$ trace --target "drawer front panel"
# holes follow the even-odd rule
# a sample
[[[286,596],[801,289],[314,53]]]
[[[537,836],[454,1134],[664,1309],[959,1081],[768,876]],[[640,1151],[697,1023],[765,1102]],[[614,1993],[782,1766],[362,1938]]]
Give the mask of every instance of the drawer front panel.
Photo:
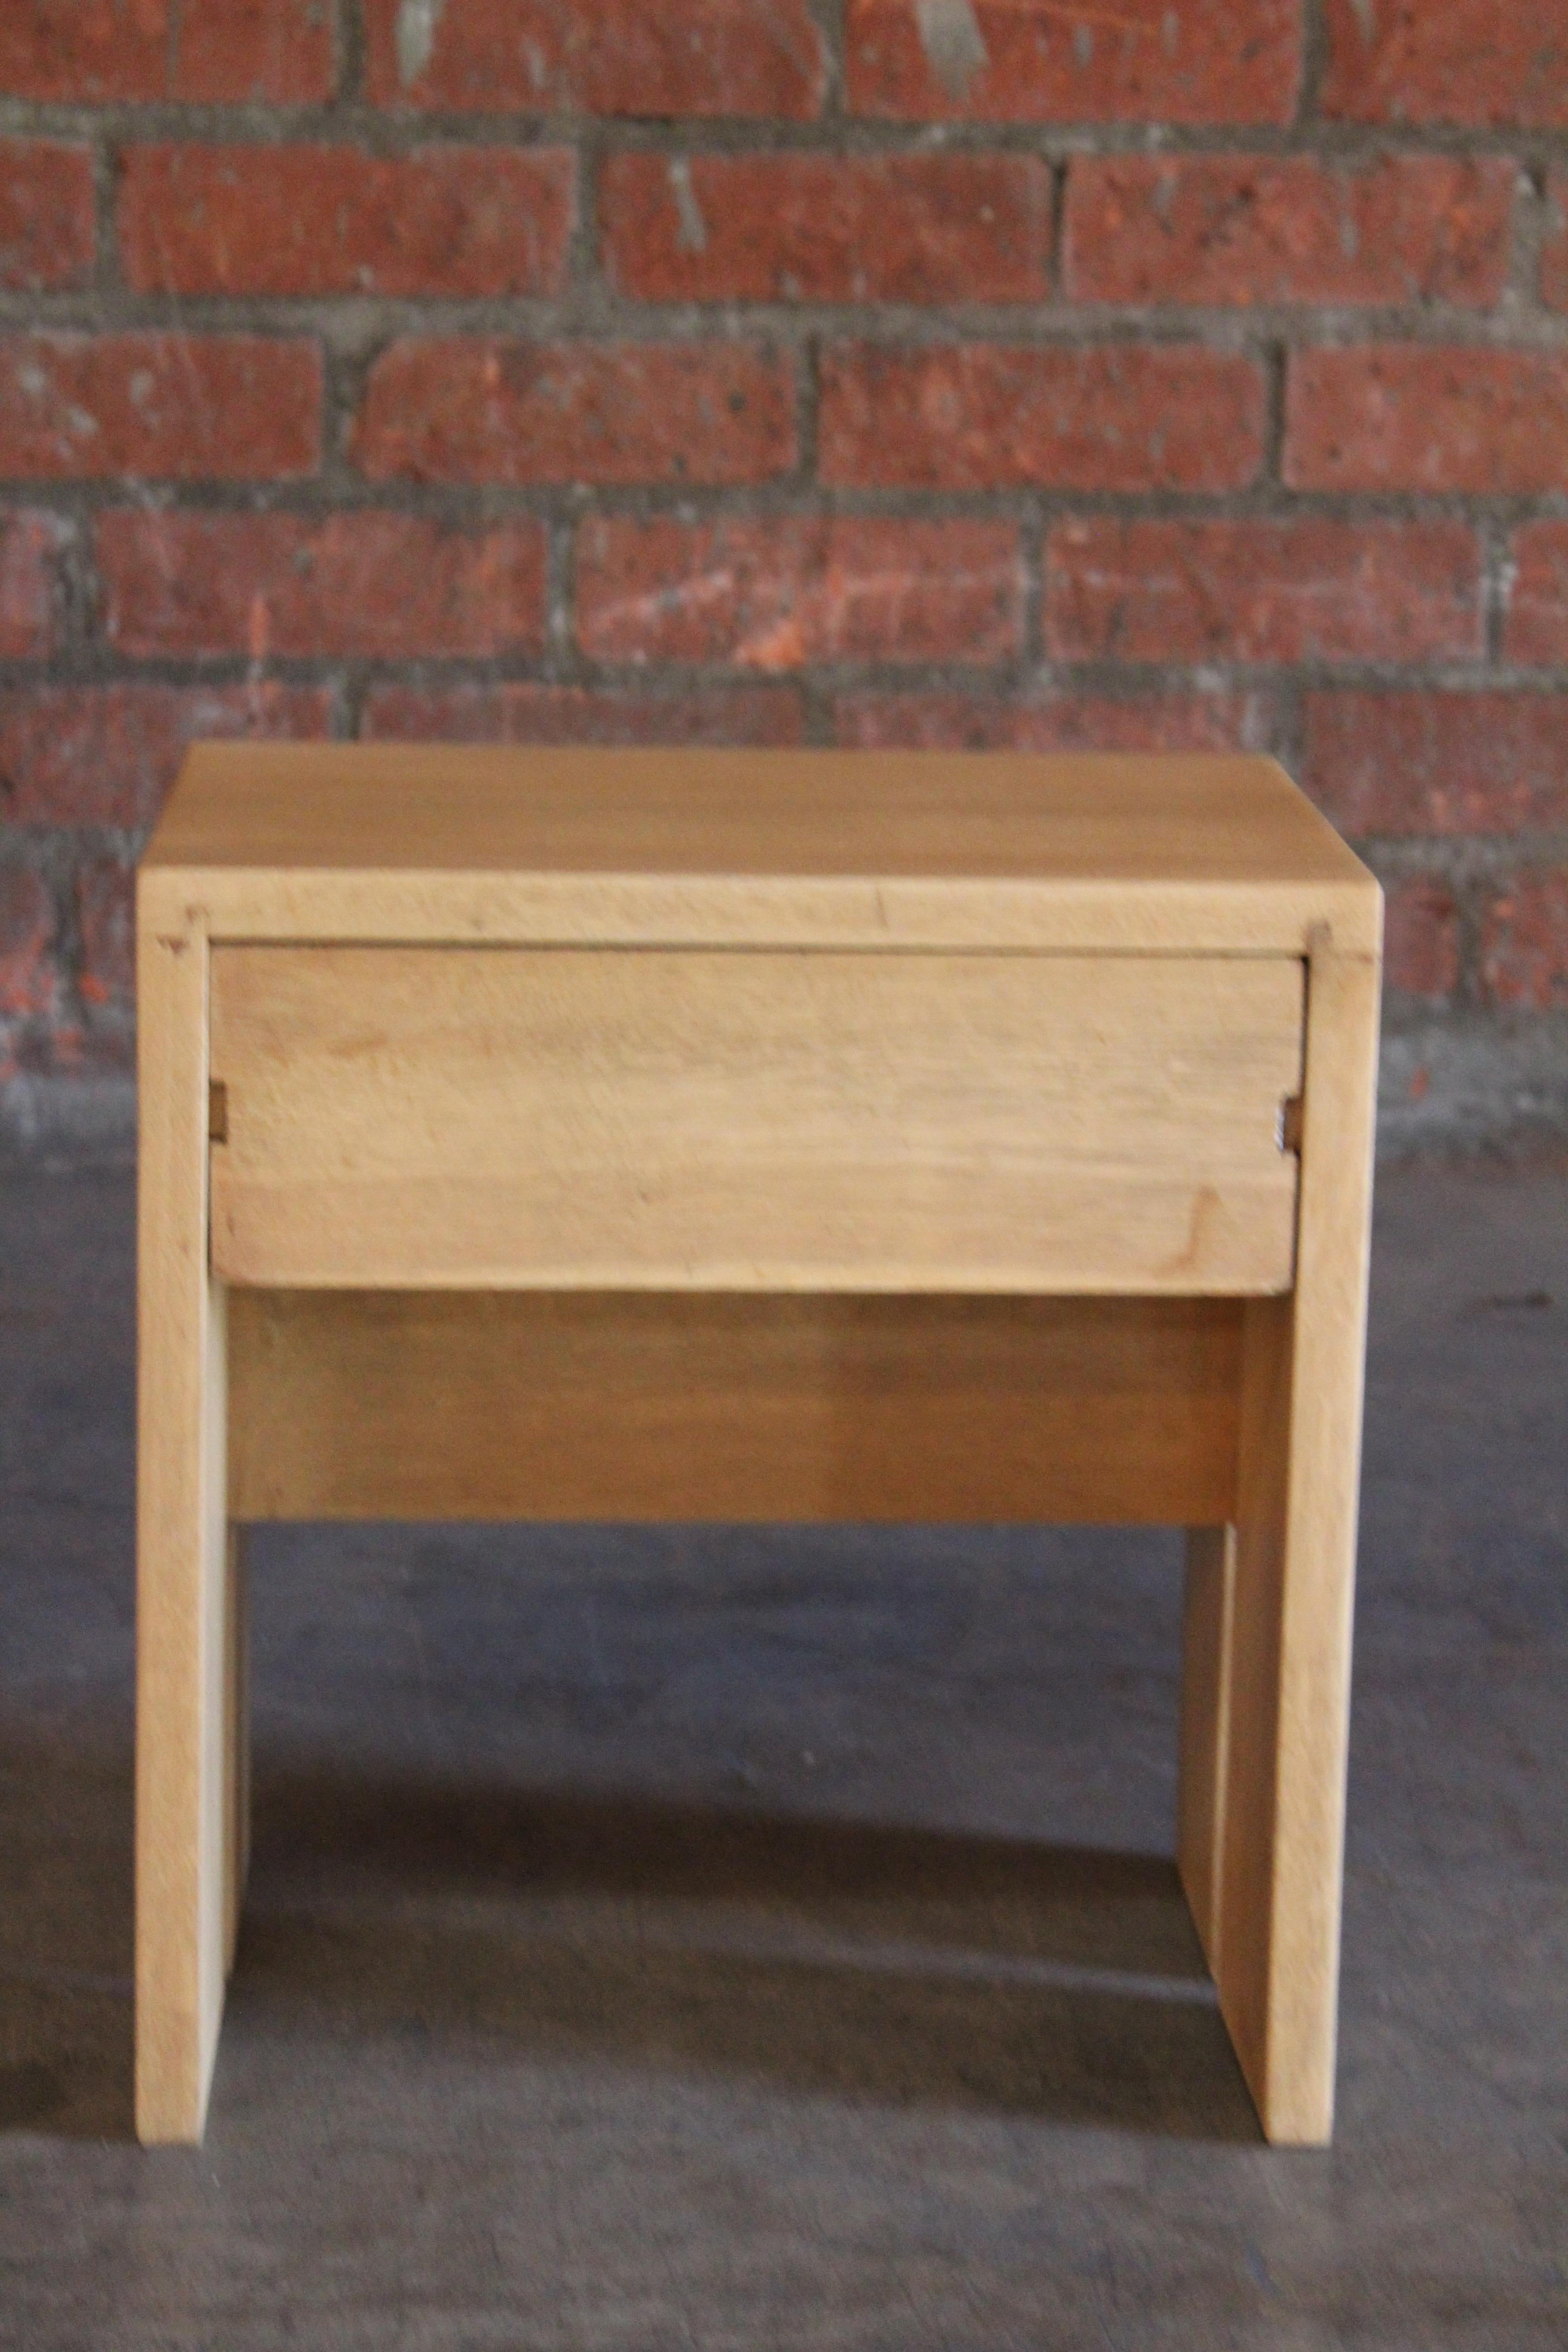
[[[871,953],[218,946],[212,955],[211,1073],[226,1089],[226,1137],[211,1148],[214,1271],[234,1283],[331,1286],[1261,1293],[1290,1286],[1297,1164],[1278,1144],[1280,1102],[1300,1084],[1304,977],[1296,960]]]

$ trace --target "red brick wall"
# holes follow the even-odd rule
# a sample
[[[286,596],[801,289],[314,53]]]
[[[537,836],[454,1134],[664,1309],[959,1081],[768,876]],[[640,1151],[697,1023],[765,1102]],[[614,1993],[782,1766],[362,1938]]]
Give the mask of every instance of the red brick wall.
[[[0,44],[0,1073],[120,1069],[130,1050],[128,871],[187,738],[200,732],[1275,749],[1386,877],[1397,1085],[1419,1098],[1446,1034],[1555,1037],[1568,1005],[1568,8],[1559,0],[5,0]]]

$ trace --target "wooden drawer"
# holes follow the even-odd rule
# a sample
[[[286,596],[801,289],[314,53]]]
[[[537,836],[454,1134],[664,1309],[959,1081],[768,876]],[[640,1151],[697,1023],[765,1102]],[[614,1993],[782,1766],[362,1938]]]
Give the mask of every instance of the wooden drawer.
[[[226,1093],[226,1139],[212,1145],[211,1244],[214,1271],[235,1284],[304,1286],[918,1291],[1268,1293],[1291,1286],[1297,1162],[1279,1144],[1281,1102],[1300,1086],[1305,978],[1298,959],[874,952],[217,945],[211,962],[211,1070]]]

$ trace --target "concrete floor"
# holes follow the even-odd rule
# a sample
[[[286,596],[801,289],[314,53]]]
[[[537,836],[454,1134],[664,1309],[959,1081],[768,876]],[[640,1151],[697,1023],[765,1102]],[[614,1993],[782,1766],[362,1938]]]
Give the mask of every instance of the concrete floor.
[[[147,2154],[131,2146],[132,1197],[124,1174],[0,1177],[0,2343],[27,2352],[478,2352],[1200,2347],[1440,2352],[1568,2346],[1568,1175],[1408,1167],[1381,1186],[1349,1850],[1338,2143],[1326,2156],[1266,2150],[1207,1992],[1171,1870],[1178,1560],[1174,1538],[976,1533],[274,1530],[257,1542],[256,1860],[205,2147]]]

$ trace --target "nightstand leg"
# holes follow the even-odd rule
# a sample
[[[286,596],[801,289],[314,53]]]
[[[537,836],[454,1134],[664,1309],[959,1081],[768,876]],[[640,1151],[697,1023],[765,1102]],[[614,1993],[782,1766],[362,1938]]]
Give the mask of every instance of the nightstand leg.
[[[246,1529],[231,1521],[227,1528],[226,1573],[224,1715],[224,1756],[225,1975],[232,1972],[249,1860],[250,1833],[249,1604]]]
[[[1238,2057],[1270,2141],[1325,2145],[1332,2127],[1344,1807],[1376,1037],[1376,965],[1335,955],[1324,941],[1311,955],[1296,1286],[1289,1296],[1249,1301],[1245,1312],[1237,1517],[1231,1530],[1201,1532],[1190,1541],[1180,1865]]]
[[[1184,1591],[1177,1853],[1181,1877],[1211,1971],[1217,1979],[1225,1805],[1226,1791],[1236,1548],[1234,1528],[1222,1527],[1188,1529]]]
[[[237,1882],[237,1858],[239,1649],[226,1507],[226,1297],[207,1273],[206,940],[193,919],[144,887],[139,911],[138,975],[140,1100],[136,1897],[136,2127],[142,2141],[194,2141],[201,2137],[222,2009],[226,1917]]]

